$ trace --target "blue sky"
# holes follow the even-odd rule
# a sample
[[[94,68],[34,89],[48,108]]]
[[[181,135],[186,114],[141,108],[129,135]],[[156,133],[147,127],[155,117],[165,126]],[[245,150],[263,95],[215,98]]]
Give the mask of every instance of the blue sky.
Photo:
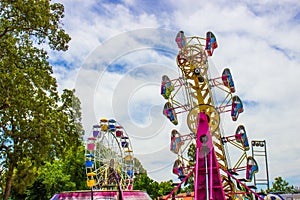
[[[211,60],[210,68],[214,76],[220,75],[225,67],[229,67],[232,72],[238,94],[245,103],[245,111],[235,123],[231,121],[229,115],[221,115],[225,135],[230,135],[240,123],[245,125],[249,139],[263,139],[267,141],[270,176],[271,180],[278,176],[282,176],[292,184],[300,186],[300,151],[298,127],[300,123],[299,113],[300,99],[299,89],[300,63],[300,17],[300,2],[295,0],[274,1],[274,0],[233,1],[217,0],[212,1],[174,0],[152,1],[143,0],[107,1],[59,0],[65,7],[64,27],[72,38],[69,51],[61,53],[50,52],[50,58],[60,88],[75,88],[82,102],[83,122],[86,134],[90,134],[92,125],[103,117],[114,118],[124,126],[132,140],[133,148],[136,156],[147,170],[150,177],[158,181],[177,179],[170,171],[176,156],[169,151],[170,132],[174,127],[183,132],[187,132],[186,119],[183,115],[179,117],[179,124],[176,128],[162,115],[162,109],[165,102],[160,93],[161,76],[167,74],[171,79],[179,77],[175,59],[178,51],[175,38],[177,32],[182,29],[187,36],[197,35],[203,37],[207,31],[212,31],[216,35],[219,46]]]

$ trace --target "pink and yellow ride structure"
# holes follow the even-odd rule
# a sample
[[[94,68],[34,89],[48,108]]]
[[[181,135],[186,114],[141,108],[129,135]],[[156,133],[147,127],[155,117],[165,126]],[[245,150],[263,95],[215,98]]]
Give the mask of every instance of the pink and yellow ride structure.
[[[244,110],[242,100],[235,94],[236,90],[232,75],[229,68],[225,68],[220,77],[209,77],[209,58],[214,54],[214,50],[218,47],[217,41],[215,35],[211,32],[207,32],[205,38],[194,36],[186,37],[183,31],[179,31],[175,39],[179,49],[176,59],[177,65],[180,70],[179,78],[171,79],[166,75],[162,75],[161,94],[167,101],[164,106],[163,113],[175,126],[179,124],[178,114],[186,113],[187,119],[187,123],[190,133],[186,134],[182,134],[175,129],[171,131],[171,138],[170,151],[177,155],[173,168],[173,173],[178,175],[180,182],[166,198],[167,199],[171,198],[179,187],[189,179],[194,178],[194,200],[201,200],[250,199],[263,199],[254,190],[253,181],[253,177],[258,170],[258,166],[254,158],[247,154],[250,148],[246,131],[244,125],[239,125],[234,134],[224,134],[220,125],[221,120],[220,115],[229,112],[231,116],[232,121],[237,121],[239,116]],[[237,149],[236,155],[239,156],[231,163],[227,149],[227,145],[232,145],[232,147]],[[187,153],[192,144],[196,149],[194,162],[190,160]],[[222,99],[216,99],[214,96],[216,90],[222,91]],[[177,98],[180,91],[184,94],[184,100]]]

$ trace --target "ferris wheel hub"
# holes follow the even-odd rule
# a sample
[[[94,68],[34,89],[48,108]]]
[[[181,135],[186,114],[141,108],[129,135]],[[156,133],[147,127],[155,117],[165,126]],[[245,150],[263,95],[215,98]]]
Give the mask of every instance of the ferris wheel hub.
[[[205,112],[209,120],[209,122],[210,132],[213,133],[219,126],[220,121],[220,117],[218,112],[215,107],[212,106],[208,104],[200,104],[191,109],[188,114],[187,119],[187,123],[190,130],[194,133],[198,132],[197,131],[198,121],[198,114],[201,112]]]

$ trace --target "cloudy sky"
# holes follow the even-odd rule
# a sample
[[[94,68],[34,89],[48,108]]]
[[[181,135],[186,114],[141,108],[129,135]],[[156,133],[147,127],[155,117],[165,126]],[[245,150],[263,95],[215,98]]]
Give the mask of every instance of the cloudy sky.
[[[235,82],[237,93],[244,103],[245,110],[236,122],[230,120],[229,113],[220,115],[224,136],[233,135],[237,126],[243,124],[250,140],[266,140],[270,179],[281,176],[293,185],[300,185],[300,139],[298,127],[300,123],[299,115],[300,99],[299,87],[300,83],[300,0],[258,0],[246,1],[234,0],[230,1],[224,0],[199,1],[193,0],[164,0],[160,1],[144,0],[118,0],[114,1],[98,0],[55,0],[65,5],[64,27],[72,38],[68,52],[50,52],[50,58],[60,89],[74,88],[82,103],[83,123],[87,135],[91,134],[91,126],[98,122],[100,118],[115,118],[126,130],[131,139],[135,156],[140,160],[151,178],[158,181],[177,180],[171,172],[176,155],[169,151],[170,131],[175,128],[182,132],[188,132],[185,115],[179,115],[179,124],[175,127],[161,114],[165,101],[160,94],[161,75],[167,74],[172,80],[179,77],[177,64],[175,60],[178,50],[175,40],[176,33],[180,30],[184,31],[186,36],[198,35],[204,38],[207,31],[212,31],[216,36],[219,45],[210,61],[210,71],[217,77],[226,66],[230,68]],[[237,155],[239,151],[229,147],[229,155]],[[258,177],[265,178],[264,171]]]

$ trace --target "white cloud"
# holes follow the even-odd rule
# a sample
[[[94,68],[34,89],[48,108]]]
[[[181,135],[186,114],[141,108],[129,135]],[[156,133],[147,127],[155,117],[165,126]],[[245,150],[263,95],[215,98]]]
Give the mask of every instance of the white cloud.
[[[207,30],[215,32],[219,46],[216,50],[212,59],[214,71],[222,72],[223,68],[230,67],[234,79],[238,94],[244,101],[256,103],[253,105],[245,104],[245,112],[241,114],[238,122],[230,122],[229,113],[223,114],[225,135],[231,135],[239,123],[244,124],[250,139],[266,139],[271,180],[277,176],[281,176],[299,185],[300,177],[296,180],[291,178],[300,176],[297,168],[300,164],[299,149],[297,142],[299,138],[298,133],[300,97],[298,93],[300,70],[299,25],[294,23],[293,18],[299,10],[300,4],[292,0],[278,3],[273,1],[258,1],[251,3],[220,1],[164,1],[164,5],[169,5],[169,13],[164,9],[161,13],[142,9],[138,14],[130,9],[137,1],[127,1],[121,5],[106,4],[96,1],[78,1],[60,1],[65,5],[66,17],[63,22],[72,39],[69,52],[61,54],[53,54],[52,60],[62,60],[71,65],[69,70],[58,65],[54,67],[60,88],[71,87],[73,82],[82,103],[83,111],[83,122],[88,133],[90,126],[102,117],[115,117],[125,128],[132,137],[132,142],[135,153],[150,173],[151,178],[161,181],[175,178],[170,172],[172,163],[175,157],[168,149],[170,132],[174,127],[161,113],[164,101],[160,94],[160,82],[162,74],[168,74],[172,78],[176,78],[178,70],[176,66],[175,57],[178,50],[174,41],[177,30],[184,30],[187,35],[198,35],[204,37]],[[108,67],[118,63],[126,63],[123,73],[104,71]],[[179,130],[185,131],[185,119],[181,118]]]

